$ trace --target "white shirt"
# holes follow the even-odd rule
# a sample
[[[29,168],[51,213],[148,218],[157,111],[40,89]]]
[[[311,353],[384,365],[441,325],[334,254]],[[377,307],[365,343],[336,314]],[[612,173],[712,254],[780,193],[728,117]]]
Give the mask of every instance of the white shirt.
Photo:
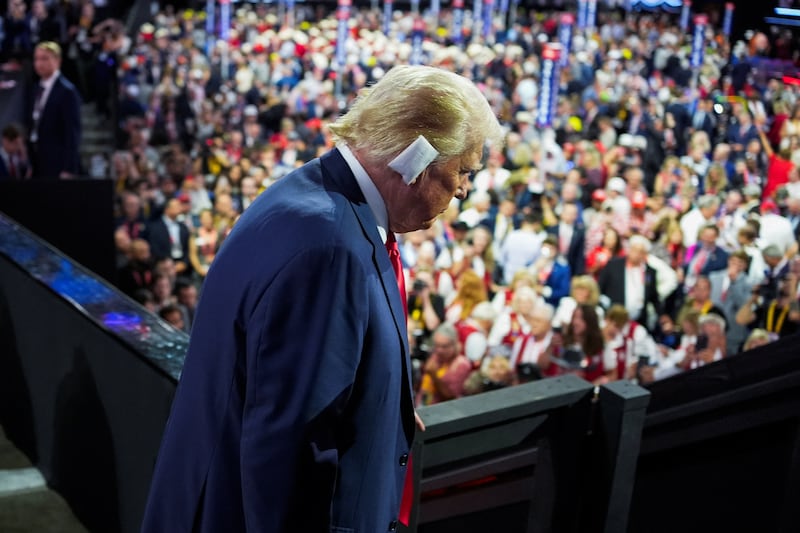
[[[760,224],[760,231],[759,233],[760,245],[762,249],[771,244],[777,245],[783,254],[785,253],[789,246],[795,242],[794,233],[791,222],[787,218],[773,213],[766,213],[761,216],[759,220]]]
[[[174,259],[178,259],[182,258],[183,254],[180,237],[180,227],[178,223],[165,215],[162,219],[168,231],[171,244],[171,257]]]
[[[630,317],[637,317],[644,307],[645,297],[645,265],[634,267],[626,265],[625,269],[625,307],[628,312]]]
[[[378,231],[385,245],[388,235],[388,214],[385,203],[376,186],[363,167],[346,144],[340,142],[337,147],[354,176],[378,224]]]
[[[552,331],[549,331],[540,341],[536,341],[533,336],[527,337],[526,343],[526,336],[520,336],[515,342],[512,352],[511,360],[512,364],[519,363],[528,363],[537,364],[539,356],[549,347],[553,335]],[[521,354],[519,350],[523,350]]]
[[[645,328],[638,323],[630,336],[629,329],[633,322],[628,322],[617,335],[616,337],[606,344],[603,355],[603,362],[605,371],[617,368],[617,349],[625,345],[626,349],[626,368],[637,362],[639,356],[647,356],[653,362],[657,361],[658,350],[655,342]],[[632,337],[632,342],[628,342],[628,337]]]
[[[54,84],[56,80],[60,75],[60,71],[56,70],[50,77],[46,79],[40,80],[39,84],[43,87],[43,91],[39,108],[40,110],[44,108],[51,92]]]
[[[508,285],[512,282],[514,274],[518,271],[528,267],[534,263],[539,256],[542,243],[547,235],[544,231],[537,233],[525,230],[515,230],[508,235],[501,249],[500,261],[503,266],[504,282]]]
[[[683,244],[687,247],[694,245],[697,241],[698,232],[702,226],[714,221],[712,220],[707,220],[698,208],[694,208],[681,218],[679,225],[684,237]]]

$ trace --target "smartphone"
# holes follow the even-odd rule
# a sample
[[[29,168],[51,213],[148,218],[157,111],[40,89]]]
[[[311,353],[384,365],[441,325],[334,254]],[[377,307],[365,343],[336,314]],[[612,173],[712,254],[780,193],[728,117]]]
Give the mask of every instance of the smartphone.
[[[695,345],[695,350],[696,352],[704,350],[708,348],[709,339],[707,335],[703,334],[698,334],[697,339]]]

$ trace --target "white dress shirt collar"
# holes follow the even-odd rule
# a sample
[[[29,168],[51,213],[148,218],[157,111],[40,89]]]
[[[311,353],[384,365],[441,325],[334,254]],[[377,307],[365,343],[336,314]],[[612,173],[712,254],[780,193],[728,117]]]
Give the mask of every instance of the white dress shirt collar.
[[[371,178],[347,145],[339,142],[336,146],[353,174],[377,222],[377,228],[383,242],[386,242],[388,235],[388,215],[385,203],[380,193]]]

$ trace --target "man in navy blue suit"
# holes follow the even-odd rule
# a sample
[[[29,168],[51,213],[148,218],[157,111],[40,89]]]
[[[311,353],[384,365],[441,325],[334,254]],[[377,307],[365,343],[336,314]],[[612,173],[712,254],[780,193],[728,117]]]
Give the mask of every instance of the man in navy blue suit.
[[[396,267],[399,256],[393,235],[430,227],[454,197],[465,199],[471,173],[479,168],[485,142],[499,143],[503,132],[485,99],[471,82],[450,72],[428,67],[396,66],[355,101],[350,111],[329,127],[338,142],[336,148],[280,179],[250,205],[228,235],[208,273],[195,317],[190,345],[155,469],[142,530],[146,532],[221,532],[256,531],[264,533],[374,532],[395,530],[415,427],[404,295],[400,293]]]
[[[61,47],[56,43],[47,41],[37,45],[34,52],[34,69],[39,78],[33,98],[29,118],[29,154],[33,167],[33,179],[62,179],[75,177],[80,174],[80,164],[81,120],[80,112],[81,100],[77,89],[60,73],[61,57]]]

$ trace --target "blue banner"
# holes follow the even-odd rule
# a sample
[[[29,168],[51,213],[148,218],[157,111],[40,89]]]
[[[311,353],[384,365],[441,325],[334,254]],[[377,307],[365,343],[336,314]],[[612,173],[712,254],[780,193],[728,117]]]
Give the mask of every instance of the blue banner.
[[[577,27],[580,32],[586,29],[587,5],[587,0],[578,0],[577,5]]]
[[[441,4],[440,0],[432,0],[430,6],[430,13],[432,17],[436,20],[437,20],[441,10]]]
[[[689,22],[691,10],[691,0],[684,0],[682,8],[679,26],[680,30],[685,33],[688,31]]]
[[[351,4],[351,0],[338,0],[337,17],[338,21],[336,49],[336,61],[340,69],[343,68],[346,62],[346,43],[349,35],[348,26],[350,16]]]
[[[486,41],[492,34],[493,26],[493,16],[494,0],[484,0],[483,13],[482,35]]]
[[[391,20],[392,20],[393,4],[393,0],[384,0],[383,19],[383,32],[385,36],[389,36]]]
[[[541,78],[537,106],[536,126],[541,129],[548,128],[552,126],[558,94],[560,50],[560,45],[553,43],[545,44],[542,55]]]
[[[220,39],[227,42],[229,38],[231,22],[230,21],[230,0],[220,0]]]
[[[215,36],[215,0],[207,0],[206,5],[206,22],[205,26],[206,30],[206,54],[209,58],[212,54],[212,50],[214,46]]]
[[[694,20],[695,25],[692,42],[692,47],[690,64],[692,68],[699,68],[703,63],[705,43],[705,30],[708,23],[708,17],[705,15],[697,15]]]
[[[451,34],[452,41],[457,44],[461,44],[463,41],[463,18],[464,20],[463,0],[453,0],[452,7],[453,5],[453,20]]]
[[[560,61],[560,66],[563,67],[567,65],[569,60],[569,55],[571,48],[575,18],[571,13],[563,13],[560,18],[560,22],[558,30],[558,40],[562,47],[562,51]]]
[[[725,12],[723,22],[723,33],[726,37],[730,37],[732,29],[733,16],[734,12],[735,6],[732,2],[727,2],[725,5]]]
[[[597,5],[597,0],[587,0],[586,9],[586,28],[590,30],[594,29],[596,25]]]

